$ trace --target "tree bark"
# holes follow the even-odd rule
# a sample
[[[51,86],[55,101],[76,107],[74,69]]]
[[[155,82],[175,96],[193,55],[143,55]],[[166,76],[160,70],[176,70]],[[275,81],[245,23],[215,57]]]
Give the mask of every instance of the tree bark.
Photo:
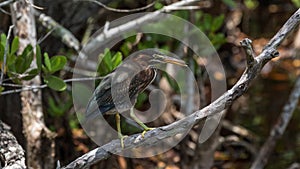
[[[26,169],[25,160],[25,154],[23,149],[18,143],[16,139],[13,134],[9,131],[10,129],[10,127],[5,124],[1,121],[0,122],[0,155],[1,163],[0,168],[4,167],[4,169]]]
[[[54,134],[50,132],[44,124],[44,120],[42,106],[41,90],[25,91],[21,92],[21,102],[22,108],[21,112],[23,120],[23,131],[25,135],[27,143],[26,148],[26,155],[28,167],[36,169],[43,169],[54,168]],[[11,5],[12,20],[15,27],[14,34],[19,37],[19,53],[21,53],[28,44],[32,45],[35,50],[36,42],[36,32],[35,21],[32,6],[33,2],[31,0],[25,1],[26,0],[21,0],[16,2]],[[40,76],[37,76],[31,80],[22,82],[24,86],[29,85],[41,85]],[[31,68],[35,68],[37,67],[35,59],[34,59],[31,65]]]

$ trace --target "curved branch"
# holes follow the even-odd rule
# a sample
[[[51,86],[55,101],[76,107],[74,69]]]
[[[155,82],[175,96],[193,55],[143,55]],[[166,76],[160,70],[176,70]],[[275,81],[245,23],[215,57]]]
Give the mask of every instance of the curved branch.
[[[257,76],[265,64],[273,58],[278,56],[278,52],[276,49],[277,47],[300,22],[300,9],[298,9],[289,19],[272,39],[266,46],[262,52],[258,57],[254,58],[256,60],[251,66],[247,65],[247,67],[243,74],[237,83],[229,90],[221,96],[216,100],[206,107],[193,113],[185,118],[168,125],[161,127],[157,128],[146,133],[143,139],[140,134],[131,135],[124,140],[125,149],[129,149],[132,148],[151,144],[155,144],[161,140],[172,137],[177,134],[184,133],[186,129],[198,123],[201,119],[221,112],[233,103],[232,102],[245,93],[245,92],[249,87],[250,82]],[[119,153],[123,150],[120,145],[120,140],[112,140],[112,141],[85,154],[69,164],[68,166],[63,167],[64,169],[83,168],[87,167],[111,156],[111,154]],[[185,1],[179,1],[182,3]],[[248,60],[251,57],[247,57]],[[249,45],[251,43],[246,43]],[[248,62],[253,62],[249,60]]]

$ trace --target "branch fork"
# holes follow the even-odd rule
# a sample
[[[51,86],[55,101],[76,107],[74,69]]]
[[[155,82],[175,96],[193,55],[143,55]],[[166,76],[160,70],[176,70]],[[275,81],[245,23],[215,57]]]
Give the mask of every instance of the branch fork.
[[[247,66],[250,67],[257,63],[257,62],[255,58],[256,56],[252,47],[252,41],[250,39],[247,38],[243,39],[240,43],[241,45],[244,49],[246,53]]]

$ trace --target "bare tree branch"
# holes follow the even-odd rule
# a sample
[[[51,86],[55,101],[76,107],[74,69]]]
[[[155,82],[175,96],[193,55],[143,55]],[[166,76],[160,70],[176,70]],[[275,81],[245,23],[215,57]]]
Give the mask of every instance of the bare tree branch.
[[[107,10],[115,12],[121,12],[125,13],[132,12],[137,12],[147,9],[151,7],[155,4],[155,1],[154,1],[151,3],[143,7],[134,9],[120,9],[112,8],[96,0],[73,0],[74,2],[79,1],[84,1],[96,3],[98,5],[106,9]]]
[[[293,31],[300,21],[300,9],[298,9],[288,20],[279,31],[271,40],[266,46],[262,52],[258,57],[254,58],[256,60],[251,67],[249,64],[243,74],[235,85],[229,90],[221,96],[216,100],[206,107],[193,113],[185,118],[168,125],[157,128],[146,133],[143,139],[140,134],[131,135],[124,140],[125,149],[130,149],[136,147],[147,145],[155,144],[161,140],[172,137],[177,134],[185,132],[187,128],[198,123],[198,122],[204,118],[221,112],[225,109],[232,104],[232,102],[245,93],[245,92],[249,87],[250,82],[257,76],[265,64],[273,58],[278,56],[279,54],[276,49],[280,44],[288,35],[289,33]],[[122,152],[123,150],[120,145],[120,141],[117,139],[110,142],[85,154],[69,164],[63,168],[65,169],[82,168],[88,167],[104,159],[108,158],[113,154]],[[192,1],[180,1],[180,3],[190,2]]]
[[[0,7],[2,7],[10,4],[18,0],[6,0],[8,1],[4,1],[0,3]]]
[[[68,46],[76,50],[77,51],[79,51],[81,47],[79,42],[75,36],[68,30],[55,21],[54,19],[46,15],[35,10],[34,13],[38,18],[38,21],[45,27],[53,33],[53,35],[59,38],[61,38],[62,42],[66,44]]]
[[[257,141],[258,139],[258,138],[254,133],[239,125],[232,124],[230,121],[224,119],[222,122],[222,127],[244,138],[248,138],[246,139],[253,141]]]
[[[263,146],[261,148],[259,153],[251,167],[251,169],[260,169],[264,168],[268,161],[269,157],[273,151],[274,148],[276,144],[277,140],[279,140],[282,136],[291,118],[299,100],[300,94],[300,76],[297,77],[296,83],[293,90],[292,90],[289,98],[287,103],[285,105],[278,119],[276,124],[275,124],[270,132],[270,134]]]
[[[5,168],[2,169],[23,169],[27,168],[25,164],[25,153],[23,149],[18,143],[16,139],[10,131],[9,132],[10,129],[11,128],[1,121],[0,122],[0,154],[2,154],[3,155],[5,159],[4,160],[5,164],[3,166],[2,164],[0,165]]]
[[[160,14],[166,12],[171,12],[174,8],[183,6],[198,2],[202,0],[186,0],[184,1],[179,1],[170,5],[166,6],[165,6],[161,9],[151,13],[144,15],[143,16],[131,21],[116,27],[105,30],[100,34],[87,43],[84,49],[86,51],[94,51],[96,47],[96,45],[102,42],[106,39],[110,39],[110,38],[118,36],[121,32],[125,32],[134,28],[136,29],[137,28],[141,26],[146,22],[153,21],[159,19]],[[81,57],[86,58],[85,53],[82,53]]]

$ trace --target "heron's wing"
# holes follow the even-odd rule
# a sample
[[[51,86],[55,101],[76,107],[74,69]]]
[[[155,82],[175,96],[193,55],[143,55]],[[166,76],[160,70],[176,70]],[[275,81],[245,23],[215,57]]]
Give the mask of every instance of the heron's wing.
[[[117,69],[103,79],[99,85],[95,90],[91,99],[88,105],[87,110],[85,116],[88,120],[96,117],[97,115],[104,114],[116,108],[119,113],[129,110],[135,104],[138,93],[142,92],[153,80],[155,78],[156,72],[152,69],[145,70],[135,74],[136,70],[132,67],[126,66],[126,63],[123,68]],[[130,76],[134,75],[134,77]]]
[[[95,90],[87,106],[85,114],[85,120],[89,120],[93,119],[99,115],[102,115],[111,110],[114,108],[114,105],[112,101],[110,91],[111,91],[110,82],[111,84],[111,79],[110,74],[103,79],[99,85]]]

